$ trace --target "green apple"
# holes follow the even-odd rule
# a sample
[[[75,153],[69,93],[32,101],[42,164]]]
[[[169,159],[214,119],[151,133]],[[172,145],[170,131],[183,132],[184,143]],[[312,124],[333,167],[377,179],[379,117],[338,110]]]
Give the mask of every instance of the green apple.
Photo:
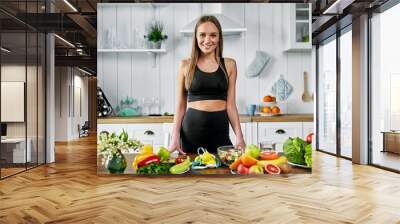
[[[259,156],[261,152],[260,148],[253,144],[248,144],[250,145],[246,145],[245,154],[247,154],[256,159],[258,159]]]
[[[254,165],[249,168],[249,173],[252,174],[264,174],[264,167],[260,165]]]

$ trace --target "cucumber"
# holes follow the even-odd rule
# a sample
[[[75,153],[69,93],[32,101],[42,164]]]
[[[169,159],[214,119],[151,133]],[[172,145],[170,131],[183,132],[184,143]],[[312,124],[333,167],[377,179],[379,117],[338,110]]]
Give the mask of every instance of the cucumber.
[[[179,164],[177,164],[171,167],[170,169],[170,173],[173,174],[180,174],[184,172],[189,169],[189,168],[191,165],[190,159],[188,156],[187,159],[183,162]]]

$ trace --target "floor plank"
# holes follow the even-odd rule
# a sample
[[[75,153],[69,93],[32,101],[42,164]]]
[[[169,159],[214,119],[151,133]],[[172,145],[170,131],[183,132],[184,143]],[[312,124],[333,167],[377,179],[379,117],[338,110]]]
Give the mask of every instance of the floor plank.
[[[348,161],[319,152],[314,152],[313,174],[301,174],[288,177],[274,176],[252,177],[186,177],[182,178],[168,177],[100,177],[96,175],[96,137],[88,137],[79,141],[56,144],[56,163],[37,168],[0,181],[0,223],[292,223],[400,223],[400,179],[400,175],[369,166],[355,165]]]

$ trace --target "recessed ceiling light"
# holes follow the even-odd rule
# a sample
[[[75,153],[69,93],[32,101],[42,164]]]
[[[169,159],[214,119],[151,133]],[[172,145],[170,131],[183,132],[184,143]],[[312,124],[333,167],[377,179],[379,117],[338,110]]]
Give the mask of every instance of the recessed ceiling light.
[[[70,42],[60,36],[56,34],[53,35],[68,45],[74,48],[75,48],[75,45],[74,45]]]
[[[78,67],[78,71],[79,70],[84,73],[90,76],[93,75],[91,73]]]
[[[78,12],[78,10],[69,2],[67,1],[69,0],[64,0],[64,1],[73,11]]]
[[[12,51],[6,48],[2,47],[1,46],[1,51],[3,51],[7,53],[10,53]]]

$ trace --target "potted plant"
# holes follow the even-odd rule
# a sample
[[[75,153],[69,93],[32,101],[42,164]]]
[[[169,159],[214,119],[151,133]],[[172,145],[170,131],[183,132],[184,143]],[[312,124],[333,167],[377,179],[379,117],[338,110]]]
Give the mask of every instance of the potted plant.
[[[102,155],[105,160],[105,166],[109,171],[111,173],[123,173],[127,166],[126,160],[123,154],[129,152],[129,149],[135,149],[141,147],[142,145],[138,140],[128,139],[128,134],[124,129],[118,137],[113,131],[112,135],[105,131],[101,132],[99,136],[99,144],[97,145],[98,153]]]
[[[149,24],[147,30],[148,30],[147,35],[143,36],[148,40],[148,47],[151,49],[160,49],[162,41],[167,39],[168,37],[167,35],[163,34],[164,26],[160,21],[156,20],[155,20]]]

